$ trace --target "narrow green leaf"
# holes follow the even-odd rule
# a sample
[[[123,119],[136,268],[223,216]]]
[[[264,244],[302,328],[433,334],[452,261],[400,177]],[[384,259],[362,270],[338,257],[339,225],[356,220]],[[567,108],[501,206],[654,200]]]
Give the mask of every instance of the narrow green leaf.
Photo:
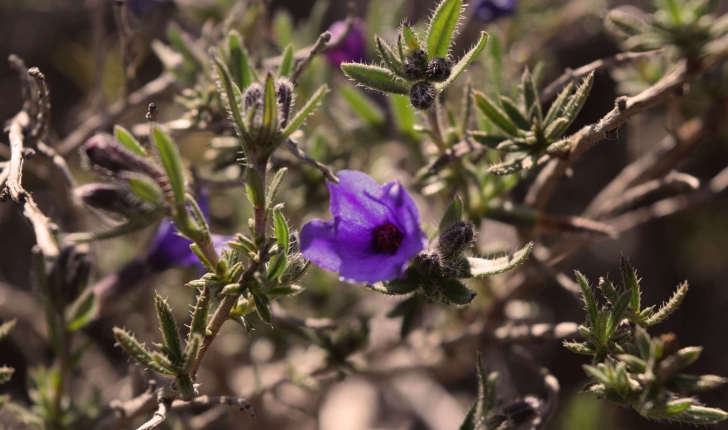
[[[12,368],[6,366],[2,366],[1,368],[0,366],[0,384],[2,384],[6,383],[10,381],[15,370]],[[2,408],[2,398],[0,398],[0,411]]]
[[[392,47],[390,46],[383,40],[377,35],[375,35],[375,39],[378,52],[384,63],[389,69],[401,78],[405,78],[402,61]]]
[[[265,296],[253,295],[254,301],[256,308],[257,313],[262,321],[269,325],[271,324],[272,317],[269,300]]]
[[[567,118],[561,117],[552,122],[546,129],[544,133],[545,137],[548,141],[553,141],[559,137],[565,132],[569,125],[569,122]]]
[[[510,270],[524,262],[529,255],[533,247],[533,242],[530,242],[520,250],[510,255],[492,260],[468,257],[466,270],[468,277],[479,277],[501,273]]]
[[[503,142],[509,140],[508,137],[493,134],[481,131],[473,130],[475,131],[468,131],[468,135],[476,141],[486,146],[486,147],[495,149],[499,145]]]
[[[590,93],[594,80],[594,72],[591,72],[584,80],[582,85],[577,89],[575,93],[567,103],[564,109],[563,115],[568,119],[568,123],[566,129],[574,120],[583,107]]]
[[[278,131],[280,125],[278,117],[278,109],[274,78],[270,72],[266,76],[264,97],[263,128],[262,136],[264,141],[268,141],[274,137]]]
[[[451,41],[459,20],[462,6],[462,0],[442,0],[433,14],[429,26],[426,38],[427,51],[429,59],[438,58],[446,58],[450,47]]]
[[[250,86],[252,82],[251,73],[249,63],[249,56],[243,44],[242,36],[236,31],[232,30],[228,35],[228,45],[230,56],[230,73],[233,81],[238,88],[243,90]]]
[[[282,55],[282,59],[281,63],[279,67],[278,76],[283,77],[287,76],[291,73],[293,66],[293,60],[294,52],[293,45],[289,44],[284,50]]]
[[[620,270],[622,277],[624,288],[629,291],[631,291],[632,296],[630,305],[635,312],[639,313],[641,309],[640,306],[640,298],[641,294],[639,282],[636,271],[626,258],[622,257],[620,265]]]
[[[273,203],[277,192],[287,172],[287,167],[280,168],[282,169],[277,170],[271,183],[266,194],[266,207],[270,208],[274,206]]]
[[[581,288],[582,292],[582,296],[587,312],[587,320],[589,323],[589,327],[593,329],[597,327],[598,314],[599,314],[595,296],[593,291],[586,277],[578,271],[575,271],[575,277]]]
[[[402,94],[409,95],[409,86],[389,70],[378,66],[358,63],[342,63],[341,68],[347,76],[359,84],[372,90],[379,91],[385,93]]]
[[[448,87],[464,72],[483,50],[489,42],[489,34],[485,32],[481,32],[481,35],[477,43],[453,66],[450,75],[446,81],[439,83],[435,85],[439,92]]]
[[[124,172],[118,176],[126,181],[133,194],[149,204],[156,206],[160,206],[164,200],[164,196],[162,191],[159,187],[156,182],[152,180],[147,176],[133,172]]]
[[[531,127],[531,121],[527,119],[514,102],[509,98],[504,96],[500,96],[501,105],[506,114],[517,127],[523,130],[529,130]]]
[[[114,128],[114,133],[115,139],[121,143],[122,145],[135,154],[141,157],[146,157],[146,152],[139,142],[135,139],[131,133],[123,127],[117,124]]]
[[[478,430],[477,423],[478,419],[477,415],[479,402],[476,400],[471,406],[462,424],[460,425],[459,430]]]
[[[503,111],[484,94],[478,91],[473,92],[476,105],[485,116],[497,127],[511,136],[518,136],[518,128],[507,116]]]
[[[535,109],[538,118],[542,118],[541,113],[540,101],[538,97],[538,92],[528,68],[526,68],[522,76],[521,86],[522,94],[526,111],[531,112],[531,109]],[[530,117],[531,121],[534,117]]]
[[[413,30],[410,26],[405,24],[401,29],[401,34],[408,49],[412,51],[414,50],[421,49],[421,46]]]
[[[699,425],[709,425],[716,424],[725,420],[728,418],[728,413],[720,409],[701,406],[696,405],[692,405],[688,410],[678,415],[671,417],[670,419],[683,423]]]
[[[440,222],[437,230],[434,235],[435,236],[441,232],[445,230],[451,225],[459,221],[462,221],[463,215],[463,204],[462,199],[457,195],[451,202],[445,212]]]
[[[569,84],[562,90],[552,104],[544,120],[544,126],[548,127],[553,121],[560,117],[565,106],[570,97],[573,90],[573,83],[569,81]]]
[[[202,72],[205,68],[205,60],[203,54],[188,35],[184,34],[178,24],[172,22],[168,27],[167,36],[170,42],[175,49],[182,54],[187,69],[196,72]]]
[[[372,127],[377,127],[383,124],[385,120],[385,113],[362,92],[355,88],[347,86],[341,86],[339,89],[340,93],[347,102],[357,116],[362,119],[364,123]]]
[[[456,279],[448,279],[440,282],[440,286],[444,299],[443,301],[448,304],[453,304],[461,306],[469,304],[474,299],[477,294]]]
[[[610,304],[615,305],[619,297],[620,297],[616,289],[613,284],[609,280],[602,277],[599,279],[598,286],[604,296]]]
[[[267,270],[267,278],[272,281],[278,279],[283,273],[286,267],[287,261],[287,257],[284,253],[279,253],[270,258]]]
[[[241,111],[240,89],[235,84],[232,80],[226,65],[215,55],[212,55],[218,77],[218,90],[222,97],[223,101],[229,112],[238,136],[242,139],[246,136],[247,132],[244,120]]]
[[[564,341],[563,345],[572,352],[579,354],[586,355],[596,355],[596,351],[588,345],[584,343],[570,342]]]
[[[204,336],[206,331],[211,301],[211,294],[208,286],[204,286],[198,296],[192,315],[190,326],[190,331],[187,339],[188,343],[194,335]]]
[[[174,373],[156,363],[153,358],[152,354],[141,344],[137,341],[135,337],[128,332],[118,327],[114,327],[113,332],[118,345],[123,349],[135,360],[143,367],[162,374],[173,375]]]
[[[245,171],[245,184],[248,197],[249,200],[255,209],[265,209],[265,190],[262,177],[259,171],[253,168],[247,168]]]
[[[225,295],[239,295],[243,293],[245,289],[238,283],[233,283],[225,286],[221,289],[220,294]]]
[[[189,373],[192,367],[198,356],[202,346],[204,336],[196,333],[190,337],[183,353],[181,363],[179,367],[179,373],[183,375]]]
[[[292,43],[294,31],[294,20],[292,14],[286,9],[279,7],[273,17],[273,31],[275,36],[276,44],[282,48]]]
[[[527,154],[519,153],[521,154],[516,154],[512,157],[507,157],[505,161],[490,166],[488,170],[491,173],[499,176],[512,174],[524,170],[532,169],[538,163],[538,154]]]
[[[304,289],[301,285],[290,284],[288,285],[280,285],[272,288],[268,294],[268,296],[272,299],[283,296],[289,297],[290,296],[294,296],[301,293]]]
[[[175,200],[178,205],[184,205],[185,199],[185,178],[181,160],[176,146],[171,139],[169,135],[160,128],[156,126],[152,130],[153,139],[163,166],[167,175],[169,182],[174,194]]]
[[[297,130],[304,122],[307,118],[316,108],[320,102],[329,90],[327,86],[324,85],[319,88],[303,107],[296,113],[282,133],[282,137],[287,138]]]
[[[274,221],[274,227],[275,235],[279,249],[282,255],[286,255],[288,251],[289,247],[289,242],[290,234],[288,225],[280,209],[273,209]]]
[[[680,285],[668,302],[662,305],[660,309],[645,321],[645,325],[650,326],[660,323],[667,319],[670,315],[676,311],[684,299],[689,289],[688,283],[686,282]]]
[[[178,327],[171,309],[167,301],[158,294],[155,297],[155,306],[160,324],[160,327],[163,337],[166,346],[169,350],[170,359],[174,362],[180,362],[182,355],[182,351],[181,342],[178,331]]]
[[[414,111],[409,105],[409,97],[402,95],[394,94],[389,97],[393,119],[398,131],[405,136],[415,140],[419,139],[418,133],[414,130],[416,123],[416,117]]]
[[[614,333],[622,320],[629,306],[631,295],[631,291],[625,291],[617,300],[613,305],[609,318],[607,322],[607,326],[606,333],[608,339]]]
[[[95,318],[97,299],[92,289],[87,289],[84,293],[80,295],[68,309],[66,317],[67,325],[67,330],[70,332],[74,332],[84,327]]]

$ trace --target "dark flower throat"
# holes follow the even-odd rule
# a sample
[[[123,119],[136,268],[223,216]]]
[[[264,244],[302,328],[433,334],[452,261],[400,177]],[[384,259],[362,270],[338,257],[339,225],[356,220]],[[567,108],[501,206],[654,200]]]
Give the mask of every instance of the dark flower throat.
[[[375,228],[372,235],[372,242],[374,250],[379,253],[390,254],[395,254],[401,244],[403,239],[403,235],[394,224],[388,222]]]

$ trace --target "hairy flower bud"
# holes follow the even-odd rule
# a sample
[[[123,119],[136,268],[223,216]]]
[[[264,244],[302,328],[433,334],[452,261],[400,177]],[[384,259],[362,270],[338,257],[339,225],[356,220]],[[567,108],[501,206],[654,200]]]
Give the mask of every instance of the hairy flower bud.
[[[157,179],[163,175],[159,169],[150,162],[128,150],[114,139],[114,137],[108,134],[97,134],[89,139],[81,149],[82,152],[91,166],[105,170],[113,174],[115,174],[125,171],[138,172],[143,173]]]
[[[451,259],[457,257],[468,247],[472,245],[475,237],[475,231],[474,227],[470,222],[459,221],[454,223],[440,233],[437,239],[436,248],[444,259]]]
[[[436,99],[437,92],[433,84],[426,81],[422,81],[413,85],[410,90],[410,102],[415,109],[426,110],[432,107]]]
[[[262,86],[258,83],[253,83],[248,87],[243,96],[244,108],[246,111],[257,104],[262,103],[263,99],[263,90]]]
[[[154,208],[142,201],[132,194],[129,190],[119,186],[111,184],[100,184],[96,183],[82,186],[75,189],[75,194],[82,202],[91,207],[113,213],[119,214],[128,219],[137,219],[148,216],[153,213],[156,208]]]
[[[416,80],[424,78],[428,68],[427,59],[427,55],[422,49],[416,49],[406,56],[403,65],[405,76],[411,80]]]
[[[288,121],[293,100],[293,85],[290,80],[283,78],[279,78],[275,84],[277,101],[279,108],[279,116],[282,128],[286,126]]]
[[[51,298],[55,305],[61,308],[75,300],[85,288],[91,266],[88,255],[88,245],[65,245],[61,250],[59,257],[54,263],[49,273],[48,280]]]
[[[412,261],[412,266],[420,273],[426,276],[431,277],[440,278],[442,275],[442,267],[439,254],[429,249],[427,249],[417,254]]]
[[[450,76],[452,68],[452,63],[448,59],[442,58],[435,58],[428,63],[426,74],[428,80],[436,82],[442,82],[448,79]]]

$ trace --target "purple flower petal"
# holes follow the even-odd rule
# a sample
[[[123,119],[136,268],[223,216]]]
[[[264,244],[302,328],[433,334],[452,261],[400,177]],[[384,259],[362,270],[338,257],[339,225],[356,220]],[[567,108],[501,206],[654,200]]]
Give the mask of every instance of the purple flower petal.
[[[428,240],[420,227],[420,216],[412,198],[399,183],[393,182],[380,186],[371,178],[362,172],[346,170],[339,172],[340,184],[329,184],[331,212],[334,218],[329,221],[315,220],[305,224],[301,232],[301,248],[305,257],[324,269],[337,272],[347,281],[372,283],[402,277],[410,259],[426,246]]]
[[[499,18],[512,15],[516,9],[518,1],[516,0],[481,0],[476,6],[474,14],[475,19],[482,22],[487,23],[493,22],[499,19]]]
[[[359,19],[357,19],[346,37],[339,46],[325,51],[325,56],[332,66],[338,67],[342,62],[358,62],[365,61],[366,57],[366,51],[365,28],[363,22]],[[328,30],[331,34],[331,40],[337,40],[344,33],[347,25],[345,21],[337,21],[332,24]]]

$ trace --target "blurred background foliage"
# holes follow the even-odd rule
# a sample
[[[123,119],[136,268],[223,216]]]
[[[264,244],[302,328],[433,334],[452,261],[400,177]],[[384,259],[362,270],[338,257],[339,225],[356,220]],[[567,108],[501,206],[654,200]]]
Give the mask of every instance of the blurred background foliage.
[[[235,324],[226,324],[199,374],[204,393],[233,393],[249,397],[260,414],[253,421],[231,409],[212,428],[299,429],[446,429],[458,426],[475,391],[474,351],[480,345],[490,368],[501,373],[502,396],[507,399],[539,390],[522,364],[494,342],[459,344],[425,360],[436,364],[415,374],[360,376],[318,381],[306,375],[325,357],[311,333],[282,325],[272,329],[255,320],[250,334]],[[704,346],[702,358],[692,371],[728,376],[728,347],[722,328],[728,324],[726,280],[728,276],[728,197],[724,193],[704,204],[646,223],[613,239],[589,243],[568,265],[593,278],[613,270],[621,255],[628,256],[650,285],[642,289],[645,303],[661,303],[681,280],[690,280],[691,292],[678,313],[650,334],[673,332],[688,344]],[[66,136],[86,119],[124,96],[122,57],[110,2],[102,0],[4,0],[0,5],[0,59],[14,53],[45,72],[53,99],[52,124],[57,138]],[[447,95],[456,112],[465,81],[487,95],[515,93],[523,67],[542,64],[542,83],[550,82],[564,71],[619,52],[618,41],[604,31],[602,19],[614,7],[651,9],[649,2],[586,0],[521,0],[513,13],[487,23],[478,19],[477,1],[472,1],[455,42],[456,58],[486,29],[492,36],[486,52]],[[300,144],[313,157],[336,169],[349,168],[364,170],[381,182],[401,178],[407,187],[423,191],[415,195],[426,229],[434,230],[450,198],[414,183],[413,175],[423,163],[411,149],[424,137],[414,127],[420,121],[399,98],[363,91],[348,81],[335,62],[319,55],[303,75],[296,92],[300,107],[322,83],[338,89],[328,95],[318,113],[308,120]],[[158,338],[153,301],[155,291],[168,299],[179,321],[185,321],[195,292],[181,285],[197,277],[196,268],[178,268],[143,279],[138,287],[108,304],[101,316],[84,330],[84,338],[93,340],[71,390],[95,406],[130,397],[142,388],[145,376],[114,343],[111,327],[124,326],[146,342]],[[13,380],[0,389],[20,402],[27,401],[30,369],[50,362],[51,355],[35,303],[40,294],[31,277],[33,235],[12,205],[0,205],[0,320],[19,319],[18,325],[0,348],[0,362],[16,368]],[[340,328],[332,336],[353,349],[368,331],[370,348],[398,341],[399,323],[384,316],[396,303],[357,286],[338,282],[333,275],[312,267],[304,279],[305,293],[281,301],[289,316],[333,319]],[[599,144],[578,161],[569,180],[562,181],[548,209],[560,214],[580,214],[595,194],[630,161],[654,148],[664,135],[676,108],[670,104],[637,116],[620,129],[618,140]],[[260,59],[280,55],[290,43],[296,51],[310,45],[328,27],[348,14],[343,1],[275,0],[248,8],[235,25],[249,49]],[[633,412],[579,393],[587,379],[581,368],[583,357],[572,354],[555,341],[536,341],[525,346],[558,379],[562,387],[560,407],[550,429],[668,429],[674,425],[646,421]],[[167,26],[172,22],[196,37],[204,33],[207,20],[223,21],[236,3],[232,0],[130,0],[139,28],[136,86],[156,78],[164,67],[149,44],[156,39],[168,42]],[[651,57],[597,76],[589,98],[570,131],[600,119],[619,95],[637,93],[662,77],[666,63]],[[376,60],[375,33],[392,42],[402,18],[420,27],[436,4],[430,0],[355,1],[367,43],[363,59]],[[321,173],[285,155],[275,161],[290,168],[280,195],[293,228],[314,217],[327,218],[327,195]],[[69,231],[101,229],[98,220],[72,207],[57,171],[42,163],[31,163],[24,181],[43,209]],[[584,321],[582,305],[552,280],[546,279],[536,295],[505,307],[508,318],[522,323]],[[462,330],[488,307],[490,280],[475,285],[481,293],[470,307],[452,310],[426,305],[408,342],[416,349],[432,339],[427,334]],[[146,251],[155,229],[149,229],[126,237],[92,244],[93,282],[115,272]],[[226,166],[224,151],[208,149],[214,132],[195,131],[175,136],[184,159],[204,175],[235,176],[234,151]],[[213,232],[228,235],[245,229],[251,211],[239,188],[214,190],[209,198]],[[725,125],[680,165],[680,171],[708,180],[728,163]],[[483,255],[513,249],[519,244],[515,227],[485,218],[479,227],[479,249]],[[17,76],[5,62],[0,62],[0,118],[11,118],[22,104]],[[516,176],[490,180],[494,197],[509,191],[511,200],[521,201],[535,175],[526,175],[522,182]],[[682,107],[687,118],[705,109],[703,95],[715,91],[708,80],[694,86]],[[189,111],[168,93],[156,99],[160,124],[177,119]],[[144,134],[146,106],[130,109],[117,123]],[[273,395],[256,395],[257,389],[287,375],[295,382]],[[725,389],[700,396],[709,405],[728,409]],[[79,183],[92,181],[77,155],[68,159]],[[184,428],[181,415],[168,419],[167,428]],[[0,415],[0,427],[17,428],[5,412]],[[728,12],[726,2],[714,2],[718,14]],[[221,162],[226,169],[210,170],[210,161]],[[210,125],[217,117],[191,116]],[[259,20],[258,14],[268,14],[269,21]]]

